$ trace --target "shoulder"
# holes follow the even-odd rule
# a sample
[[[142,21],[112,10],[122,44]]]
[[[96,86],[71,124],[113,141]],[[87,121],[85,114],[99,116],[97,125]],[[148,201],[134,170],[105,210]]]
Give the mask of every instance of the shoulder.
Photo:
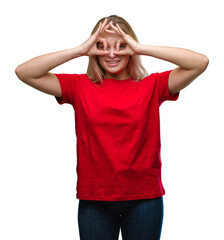
[[[150,81],[151,82],[153,82],[153,79],[155,81],[157,77],[157,73],[158,74],[156,71],[155,73],[151,73],[142,79],[140,80],[144,83],[145,82],[146,83]]]
[[[155,79],[153,80],[160,81],[162,79],[168,79],[171,71],[173,70],[167,70],[165,71],[159,72],[155,72],[150,74],[143,79],[142,80],[146,79],[147,80],[151,79],[151,80]]]

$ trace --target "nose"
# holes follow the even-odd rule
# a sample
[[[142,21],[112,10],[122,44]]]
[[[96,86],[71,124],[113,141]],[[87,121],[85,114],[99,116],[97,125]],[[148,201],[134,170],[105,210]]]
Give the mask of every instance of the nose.
[[[109,56],[110,58],[114,58],[115,57],[114,53],[115,49],[113,47],[109,49]]]

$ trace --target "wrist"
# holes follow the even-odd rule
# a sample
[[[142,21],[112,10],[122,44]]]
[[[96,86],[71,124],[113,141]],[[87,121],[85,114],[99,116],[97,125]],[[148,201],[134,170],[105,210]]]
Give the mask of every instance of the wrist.
[[[138,55],[142,55],[143,50],[144,46],[143,45],[139,43],[135,48],[135,54]]]
[[[80,57],[82,56],[86,56],[87,51],[85,49],[82,45],[79,46],[74,48]]]
[[[149,46],[141,44],[139,44],[138,49],[138,55],[149,55]]]

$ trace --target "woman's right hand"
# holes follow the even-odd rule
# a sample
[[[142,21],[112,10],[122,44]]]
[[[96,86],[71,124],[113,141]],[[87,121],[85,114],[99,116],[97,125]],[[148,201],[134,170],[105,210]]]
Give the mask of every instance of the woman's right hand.
[[[83,55],[88,56],[104,55],[109,54],[109,52],[104,50],[103,49],[107,49],[107,41],[103,38],[100,37],[101,34],[109,27],[110,27],[110,24],[107,24],[108,19],[106,18],[103,23],[104,24],[100,23],[98,28],[96,32],[90,36],[88,40],[81,45],[80,47],[82,50]],[[98,49],[97,47],[97,43],[99,42],[103,44],[104,48],[102,49]]]

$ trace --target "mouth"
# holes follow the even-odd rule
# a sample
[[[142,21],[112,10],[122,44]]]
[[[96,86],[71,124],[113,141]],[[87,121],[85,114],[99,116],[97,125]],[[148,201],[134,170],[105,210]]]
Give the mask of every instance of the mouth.
[[[110,61],[106,61],[108,66],[110,67],[114,67],[118,66],[121,60],[112,60]]]

